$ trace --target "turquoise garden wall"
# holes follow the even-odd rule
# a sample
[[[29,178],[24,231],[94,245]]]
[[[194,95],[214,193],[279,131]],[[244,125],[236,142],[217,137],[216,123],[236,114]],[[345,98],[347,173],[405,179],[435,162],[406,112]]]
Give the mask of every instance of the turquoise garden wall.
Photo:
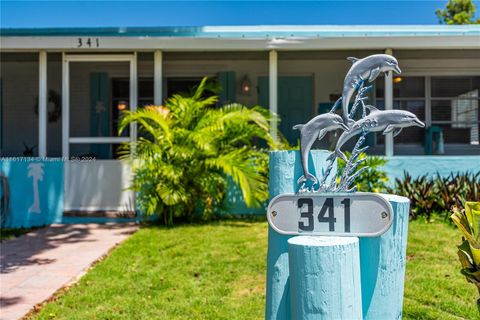
[[[5,219],[2,227],[9,228],[15,228],[39,226],[61,222],[63,213],[64,177],[64,168],[63,161],[55,158],[51,158],[47,161],[36,158],[23,158],[13,159],[5,158],[0,160],[0,170],[2,174],[8,178],[8,185],[4,184],[1,185],[1,192],[2,200],[6,195],[9,199],[8,208],[5,213]],[[2,205],[6,202],[2,201]]]
[[[0,183],[0,198],[8,192],[10,200],[3,227],[12,228],[39,226],[55,223],[81,223],[94,222],[103,223],[112,220],[101,218],[87,218],[83,219],[63,217],[64,199],[64,163],[60,159],[52,158],[47,160],[35,158],[20,158],[16,159],[2,158],[0,162],[0,172],[8,178],[8,190]],[[438,173],[443,176],[447,176],[452,172],[480,172],[480,156],[396,156],[388,158],[388,162],[383,168],[387,173],[391,183],[397,178],[403,177],[405,169],[414,177],[425,174],[432,176]],[[265,215],[265,208],[248,208],[244,203],[240,190],[232,184],[227,196],[225,212],[236,215]]]
[[[408,171],[411,176],[416,177],[426,174],[434,177],[437,173],[444,177],[454,173],[467,172],[480,172],[480,156],[395,156],[393,157],[387,157],[388,161],[382,169],[386,171],[390,183],[394,182],[396,178],[402,178],[404,175],[404,171]],[[247,208],[243,201],[241,193],[239,189],[233,185],[227,196],[228,211],[232,214],[242,214],[261,215],[265,214],[265,208]]]
[[[400,178],[404,176],[404,171],[408,171],[412,177],[417,177],[426,174],[430,176],[434,176],[438,173],[442,176],[447,176],[452,173],[465,172],[480,172],[480,156],[396,156],[392,157],[385,157],[388,159],[388,163],[382,169],[386,171],[391,183],[397,178]]]

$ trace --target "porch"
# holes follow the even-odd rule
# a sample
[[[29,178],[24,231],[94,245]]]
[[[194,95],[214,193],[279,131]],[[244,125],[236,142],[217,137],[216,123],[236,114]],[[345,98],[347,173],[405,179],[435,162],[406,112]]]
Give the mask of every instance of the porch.
[[[32,162],[46,163],[44,176],[51,175],[60,185],[47,188],[45,192],[59,195],[54,202],[62,216],[64,211],[135,211],[134,193],[126,190],[130,183],[131,171],[128,163],[118,161],[118,143],[136,140],[136,129],[133,125],[125,135],[118,136],[117,122],[123,109],[131,110],[151,104],[160,104],[172,94],[187,90],[205,76],[217,81],[224,87],[219,99],[221,104],[236,101],[246,105],[261,105],[280,115],[281,121],[273,130],[279,130],[293,145],[297,144],[298,137],[292,129],[293,125],[306,122],[315,115],[329,110],[340,93],[343,78],[351,63],[344,58],[350,56],[361,57],[385,51],[379,49],[282,51],[276,50],[222,51],[120,50],[109,50],[3,50],[1,54],[1,134],[0,145],[4,173],[6,163],[25,161],[16,157],[39,157]],[[386,76],[376,80],[371,95],[372,103],[382,108],[397,108],[412,111],[427,124],[427,129],[409,128],[397,138],[372,134],[368,137],[369,153],[404,160],[395,162],[394,175],[421,162],[426,171],[433,173],[459,158],[462,162],[461,171],[478,169],[480,115],[478,109],[480,81],[480,49],[463,50],[429,49],[393,49],[403,71],[401,77]],[[26,163],[18,173],[20,190],[31,190],[32,180]],[[331,134],[315,147],[332,149],[335,137]],[[93,46],[98,38],[80,37],[83,45],[90,41]],[[62,166],[48,168],[53,159],[58,159]],[[234,202],[242,207],[237,194]]]

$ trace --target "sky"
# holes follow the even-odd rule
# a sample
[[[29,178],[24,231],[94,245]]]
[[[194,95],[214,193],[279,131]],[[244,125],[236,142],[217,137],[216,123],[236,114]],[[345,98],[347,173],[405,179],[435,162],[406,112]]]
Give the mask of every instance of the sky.
[[[58,27],[144,27],[167,26],[244,25],[365,25],[400,24],[439,24],[434,9],[445,7],[447,0],[426,1],[422,0],[405,0],[363,1],[357,0],[343,1],[151,1],[13,1],[0,0],[0,24],[1,28]],[[479,9],[480,1],[473,1]]]

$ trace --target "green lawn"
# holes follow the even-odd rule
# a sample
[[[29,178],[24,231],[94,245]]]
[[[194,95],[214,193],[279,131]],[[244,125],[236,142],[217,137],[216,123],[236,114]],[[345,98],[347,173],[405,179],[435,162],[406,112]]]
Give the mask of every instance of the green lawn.
[[[34,318],[45,319],[55,318],[64,319],[111,319],[115,318],[140,319],[258,319],[264,318],[267,222],[240,222],[224,221],[203,225],[181,226],[170,229],[155,227],[143,228],[112,252],[110,256],[96,266],[75,286],[44,307]],[[476,289],[458,273],[459,266],[454,245],[459,241],[460,235],[453,227],[440,223],[427,224],[416,221],[411,223],[410,229],[405,297],[404,319],[473,319],[478,316],[475,305]]]

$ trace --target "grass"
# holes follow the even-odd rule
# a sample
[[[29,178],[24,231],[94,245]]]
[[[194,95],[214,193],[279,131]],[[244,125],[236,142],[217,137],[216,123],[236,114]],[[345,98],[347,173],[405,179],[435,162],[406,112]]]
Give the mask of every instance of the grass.
[[[39,313],[31,316],[36,319],[114,319],[262,319],[264,315],[267,226],[266,222],[223,221],[202,225],[185,225],[169,229],[158,227],[144,227],[116,249],[103,261],[99,263],[74,286],[43,307]],[[443,223],[426,223],[414,220],[410,227],[404,310],[404,319],[472,319],[478,317],[475,304],[477,293],[474,286],[467,283],[459,271],[455,245],[461,237],[456,229]]]
[[[407,267],[404,300],[404,319],[478,319],[479,315],[475,302],[478,297],[478,292],[475,286],[467,282],[464,276],[460,275],[460,263],[458,259],[456,245],[460,244],[461,234],[455,227],[441,222],[426,223],[419,221],[412,221],[410,227],[407,251]]]

